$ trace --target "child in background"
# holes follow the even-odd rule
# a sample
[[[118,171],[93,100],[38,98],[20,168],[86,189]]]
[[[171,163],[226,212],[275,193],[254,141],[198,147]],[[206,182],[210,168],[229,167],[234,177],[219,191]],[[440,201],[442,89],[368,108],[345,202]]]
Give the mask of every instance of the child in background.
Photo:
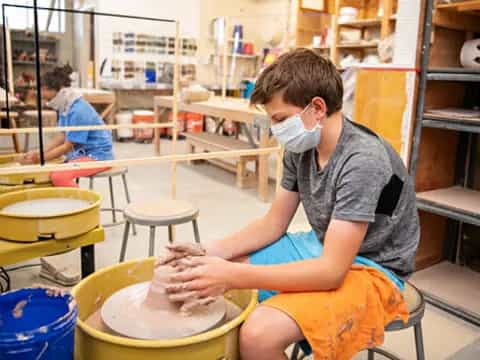
[[[76,91],[70,87],[71,83],[70,76],[73,70],[67,65],[63,67],[58,67],[44,74],[42,78],[42,99],[46,100],[48,106],[59,112],[59,127],[104,125],[103,121],[94,108]],[[68,131],[56,134],[52,141],[45,146],[44,157],[46,161],[52,160],[66,155],[66,162],[71,163],[93,161],[111,160],[114,158],[112,148],[112,139],[111,132],[107,130],[83,130],[81,131]],[[50,176],[54,186],[61,187],[78,187],[75,180],[80,177],[86,177],[108,169],[103,167],[92,169],[83,169],[52,172]],[[29,151],[20,161],[23,164],[37,164],[40,160],[39,150]]]

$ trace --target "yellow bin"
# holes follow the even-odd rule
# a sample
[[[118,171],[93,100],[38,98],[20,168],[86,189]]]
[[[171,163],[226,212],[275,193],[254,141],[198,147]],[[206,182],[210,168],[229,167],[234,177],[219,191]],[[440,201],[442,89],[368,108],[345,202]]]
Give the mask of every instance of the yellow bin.
[[[239,359],[238,336],[240,326],[257,305],[257,292],[252,290],[237,290],[227,293],[225,297],[243,309],[242,313],[231,321],[217,328],[195,336],[173,340],[157,340],[159,341],[133,339],[115,336],[97,330],[86,324],[85,320],[92,314],[101,307],[105,300],[115,292],[127,286],[137,283],[151,280],[153,273],[154,258],[143,260],[136,260],[111,266],[95,273],[83,280],[73,288],[72,293],[78,304],[79,313],[75,337],[75,360],[139,360],[159,360],[234,360]]]
[[[81,235],[86,233],[99,226],[100,220],[100,203],[101,199],[98,193],[84,189],[52,187],[53,188],[43,188],[23,190],[0,195],[0,238],[7,240],[26,242],[32,242],[46,238],[63,239]],[[17,202],[37,199],[54,198],[57,197],[86,200],[90,202],[89,206],[81,209],[52,216],[30,216],[2,213],[1,209]]]

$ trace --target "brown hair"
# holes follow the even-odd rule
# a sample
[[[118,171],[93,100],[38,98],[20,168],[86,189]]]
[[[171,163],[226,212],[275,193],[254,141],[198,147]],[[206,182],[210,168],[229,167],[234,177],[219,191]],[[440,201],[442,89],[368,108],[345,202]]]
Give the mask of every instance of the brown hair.
[[[68,65],[56,67],[54,69],[43,74],[41,81],[43,86],[59,91],[62,87],[69,87],[71,84],[71,80],[70,75],[73,70],[70,65],[66,64]]]
[[[342,109],[343,89],[342,80],[334,64],[329,60],[309,49],[300,48],[291,51],[282,55],[272,64],[263,71],[256,82],[251,98],[251,104],[265,104],[269,102],[274,95],[281,92],[284,102],[290,104],[300,107],[306,107],[311,101],[316,96],[323,98],[327,107],[327,115],[330,115]]]

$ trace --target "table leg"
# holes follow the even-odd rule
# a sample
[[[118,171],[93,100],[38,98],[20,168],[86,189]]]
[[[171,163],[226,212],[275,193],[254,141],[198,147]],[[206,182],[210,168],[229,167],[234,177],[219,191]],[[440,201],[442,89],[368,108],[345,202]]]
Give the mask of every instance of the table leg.
[[[84,278],[91,274],[95,271],[95,249],[93,243],[92,245],[88,245],[81,248],[81,268],[82,278]]]
[[[268,197],[269,193],[268,188],[268,164],[269,154],[259,155],[259,160],[258,183],[258,192],[259,198],[263,201],[268,201]],[[262,128],[260,130],[260,141],[259,148],[267,148],[269,145],[269,134],[268,129]]]
[[[157,155],[160,155],[160,128],[155,128],[154,131],[154,141],[155,151]],[[157,124],[160,122],[160,114],[157,106],[154,103],[154,123]]]

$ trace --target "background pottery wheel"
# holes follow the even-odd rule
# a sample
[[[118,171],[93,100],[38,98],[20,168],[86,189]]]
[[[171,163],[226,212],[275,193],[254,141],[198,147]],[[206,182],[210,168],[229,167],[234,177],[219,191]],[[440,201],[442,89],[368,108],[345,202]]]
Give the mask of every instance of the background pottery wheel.
[[[0,211],[7,214],[26,216],[58,216],[62,214],[80,210],[90,206],[91,202],[86,200],[79,199],[63,198],[57,198],[35,199],[22,201],[11,204],[1,209]]]
[[[114,331],[125,336],[141,339],[157,340],[164,339],[175,339],[189,336],[203,332],[212,328],[219,324],[224,318],[226,311],[225,300],[221,297],[203,310],[188,316],[183,315],[178,312],[174,312],[152,309],[144,306],[143,303],[147,295],[150,284],[150,282],[143,282],[121,289],[106,300],[101,310],[101,316],[106,325]]]

